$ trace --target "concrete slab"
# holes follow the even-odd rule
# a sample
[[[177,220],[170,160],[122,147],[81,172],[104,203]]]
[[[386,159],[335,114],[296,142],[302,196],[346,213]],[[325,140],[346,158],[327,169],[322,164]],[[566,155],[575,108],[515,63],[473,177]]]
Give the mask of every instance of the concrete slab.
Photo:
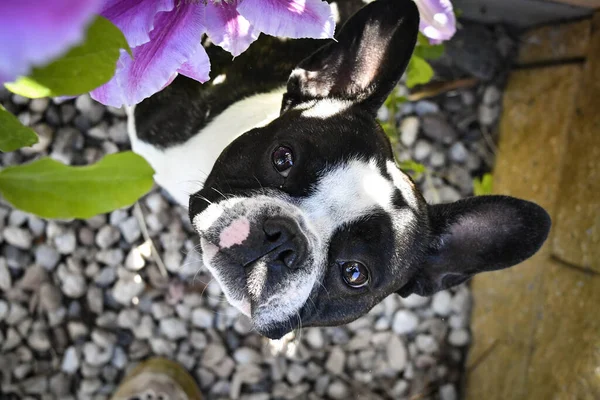
[[[579,21],[548,26],[526,32],[521,38],[518,58],[517,63],[523,65],[581,58],[586,57],[591,29],[591,21],[587,19]]]
[[[562,152],[568,132],[581,70],[579,65],[568,65],[534,70],[519,70],[511,74],[504,96],[504,110],[501,122],[499,148],[494,175],[494,191],[534,201],[540,204],[553,215],[558,193]],[[527,392],[527,373],[536,317],[540,309],[541,281],[545,260],[550,254],[550,248],[547,244],[536,256],[524,263],[509,270],[483,274],[473,280],[474,305],[472,319],[474,338],[467,365],[468,372],[466,398],[476,400],[524,399]]]
[[[600,399],[600,319],[597,314],[600,301],[600,272],[597,268],[600,257],[600,171],[597,165],[600,158],[600,51],[600,11],[594,18],[585,63],[517,70],[511,74],[505,94],[498,156],[494,176],[494,188],[496,192],[533,200],[545,207],[553,218],[554,224],[548,241],[538,254],[521,265],[509,269],[476,277],[472,283],[474,306],[472,323],[473,343],[467,365],[467,399],[508,399],[525,400]],[[572,38],[557,36],[557,43]]]
[[[555,234],[553,240],[553,254],[567,262],[585,268],[591,268],[600,274],[600,112],[600,41],[600,12],[597,12],[592,22],[594,34],[589,45],[589,56],[584,67],[583,80],[583,89],[577,99],[576,117],[573,122],[571,136],[567,145],[562,173],[558,210],[555,222]]]

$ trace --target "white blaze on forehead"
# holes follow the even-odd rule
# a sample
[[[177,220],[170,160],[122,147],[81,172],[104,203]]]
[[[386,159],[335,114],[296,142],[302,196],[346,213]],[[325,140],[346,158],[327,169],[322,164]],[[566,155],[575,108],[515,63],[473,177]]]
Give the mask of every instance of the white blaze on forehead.
[[[359,160],[352,160],[327,171],[323,174],[314,191],[300,206],[307,214],[306,218],[322,239],[327,240],[336,228],[346,223],[356,220],[378,208],[390,213],[394,212],[392,201],[395,189],[393,184],[385,177],[381,175],[375,161],[366,162]]]

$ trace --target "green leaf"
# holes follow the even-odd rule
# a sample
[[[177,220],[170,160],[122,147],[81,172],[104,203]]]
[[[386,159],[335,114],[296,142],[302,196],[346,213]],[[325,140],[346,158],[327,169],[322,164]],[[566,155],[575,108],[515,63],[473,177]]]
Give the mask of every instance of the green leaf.
[[[474,192],[475,196],[487,195],[492,194],[493,184],[493,177],[491,173],[486,173],[480,178],[476,178],[473,180]]]
[[[22,125],[18,119],[11,113],[7,111],[0,104],[0,151],[5,152],[10,152],[26,146],[30,146],[38,142],[37,134],[31,129]]]
[[[414,55],[422,58],[431,60],[440,58],[442,56],[445,49],[443,44],[434,45],[430,44],[429,39],[421,33],[418,34],[417,44],[414,51]]]
[[[415,179],[417,179],[423,174],[427,172],[427,168],[422,164],[411,160],[407,160],[402,162],[397,163],[398,168],[399,168],[403,171],[405,171],[412,172]]]
[[[444,50],[444,45],[426,45],[420,46],[416,46],[413,54],[424,59],[433,60],[440,58],[443,54],[445,49]]]
[[[108,20],[102,17],[97,17],[89,27],[85,40],[82,44],[72,48],[62,57],[43,67],[34,68],[30,76],[19,78],[16,82],[4,84],[10,91],[31,98],[63,96],[74,96],[91,91],[110,80],[115,73],[116,63],[120,55],[120,49],[126,49],[131,56],[131,51],[122,32]]]
[[[47,218],[88,218],[100,213],[108,212],[132,204],[151,189],[153,182],[153,171],[149,164],[140,156],[131,152],[124,152],[106,156],[94,165],[77,167],[67,166],[49,158],[44,158],[25,165],[10,167],[0,171],[0,193],[16,208]]]
[[[434,76],[434,72],[430,65],[422,58],[415,55],[413,55],[410,60],[407,70],[407,81],[406,83],[408,88],[411,88],[417,85],[422,84],[428,83]]]

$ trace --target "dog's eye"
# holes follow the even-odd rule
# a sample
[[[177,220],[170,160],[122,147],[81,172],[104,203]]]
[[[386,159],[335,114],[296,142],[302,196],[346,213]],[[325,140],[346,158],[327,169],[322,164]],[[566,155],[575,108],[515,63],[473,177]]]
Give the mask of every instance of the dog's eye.
[[[282,176],[287,177],[294,163],[292,150],[289,148],[284,146],[280,146],[273,152],[272,157],[272,161],[275,168]]]
[[[368,269],[362,263],[351,261],[353,262],[345,262],[341,264],[342,270],[342,275],[345,282],[351,287],[355,288],[359,288],[365,286],[369,281],[369,276]]]

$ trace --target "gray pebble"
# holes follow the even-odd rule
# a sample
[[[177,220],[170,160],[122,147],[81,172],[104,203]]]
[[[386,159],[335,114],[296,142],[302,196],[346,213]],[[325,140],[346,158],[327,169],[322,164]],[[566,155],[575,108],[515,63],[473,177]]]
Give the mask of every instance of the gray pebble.
[[[213,326],[214,317],[215,315],[213,311],[203,308],[197,308],[192,311],[191,319],[192,325],[203,328],[209,328]]]
[[[438,190],[439,197],[441,203],[449,203],[457,201],[462,198],[461,197],[460,193],[455,189],[450,186],[444,186]]]
[[[423,116],[421,122],[422,130],[425,136],[435,141],[447,144],[454,142],[457,139],[458,135],[457,131],[453,128],[443,116],[439,114],[428,114]]]
[[[118,315],[117,324],[121,328],[123,328],[132,330],[138,326],[140,322],[140,311],[136,308],[125,308],[120,311]]]
[[[119,224],[119,228],[125,239],[128,243],[133,243],[137,241],[141,236],[141,231],[140,227],[136,218],[132,216],[128,218]]]
[[[117,279],[117,275],[116,268],[110,266],[106,266],[101,269],[99,274],[94,279],[95,284],[102,288],[108,287]]]
[[[8,220],[9,225],[13,226],[18,227],[24,224],[27,219],[28,215],[28,214],[22,211],[17,209],[13,209],[10,214]]]
[[[12,278],[5,259],[4,258],[0,258],[0,290],[7,291],[12,287]]]
[[[176,343],[170,340],[164,338],[158,337],[152,337],[149,342],[153,352],[158,355],[171,356],[175,353],[176,349]]]
[[[408,357],[407,350],[403,342],[398,335],[391,335],[386,348],[386,352],[388,363],[391,368],[396,371],[401,371],[405,369],[408,361]]]
[[[109,221],[111,225],[117,226],[126,219],[129,215],[126,209],[117,209],[110,213]]]
[[[159,213],[164,210],[168,207],[166,200],[157,191],[146,196],[145,201],[146,205],[150,210],[153,214]]]
[[[5,241],[15,247],[26,250],[30,248],[32,244],[33,236],[28,230],[14,226],[6,226],[3,231],[3,236]]]
[[[42,284],[48,280],[48,276],[45,269],[43,267],[36,265],[32,265],[25,269],[25,274],[21,278],[18,283],[18,287],[24,290],[29,291],[37,291]]]
[[[163,301],[159,301],[161,302],[156,302],[152,303],[151,309],[152,315],[156,320],[160,320],[166,317],[168,317],[174,315],[174,310],[172,306]]]
[[[448,342],[452,345],[458,347],[466,346],[469,342],[470,338],[469,332],[465,329],[455,329],[457,330],[452,330],[448,336]]]
[[[35,250],[35,263],[49,270],[53,270],[58,263],[60,259],[60,255],[57,250],[53,247],[47,244],[42,244],[37,246]]]
[[[95,241],[98,246],[102,249],[106,249],[113,245],[113,244],[117,243],[120,237],[120,232],[116,227],[109,225],[105,225],[99,229],[96,235]]]
[[[226,353],[225,349],[222,345],[215,343],[210,343],[205,349],[201,359],[200,364],[201,365],[208,368],[213,367],[220,363],[223,358],[225,357]]]
[[[451,305],[452,297],[449,291],[446,290],[435,293],[432,298],[432,308],[434,312],[438,315],[443,316],[448,316],[451,311]]]
[[[54,244],[56,248],[60,254],[71,254],[75,250],[76,244],[76,238],[75,233],[71,230],[69,230],[59,235],[54,238]]]
[[[419,321],[418,316],[414,313],[408,310],[398,310],[394,316],[392,324],[392,329],[395,333],[400,334],[405,334],[409,333],[414,332],[418,325]]]
[[[75,106],[78,111],[84,116],[93,124],[99,123],[104,114],[105,108],[104,106],[94,101],[89,95],[85,94],[77,97],[75,101]]]
[[[21,342],[21,337],[15,328],[11,327],[6,331],[6,337],[5,337],[3,342],[1,348],[4,351],[9,351],[17,347]]]
[[[439,106],[435,103],[430,101],[424,100],[420,100],[422,101],[418,101],[415,105],[415,111],[419,116],[423,116],[427,114],[435,114],[439,112],[440,111]]]
[[[411,147],[415,142],[418,134],[420,123],[418,117],[412,116],[408,116],[403,119],[400,124],[400,139],[402,144],[407,147]]]
[[[50,349],[51,344],[48,336],[46,332],[39,330],[41,331],[33,331],[27,338],[28,345],[33,349],[40,352],[44,352]]]
[[[118,122],[111,126],[110,127],[108,133],[109,136],[112,141],[118,144],[127,144],[129,141],[127,130],[127,125],[124,121],[122,122]]]
[[[13,301],[10,304],[8,315],[6,316],[5,321],[8,325],[14,326],[21,322],[27,317],[29,313],[25,307],[18,303]]]
[[[468,153],[467,150],[462,142],[456,142],[450,147],[449,152],[450,159],[455,162],[459,163],[463,163],[466,161]]]
[[[87,131],[87,135],[92,138],[100,140],[104,140],[108,139],[109,135],[107,123],[103,122],[91,128]]]
[[[63,356],[61,367],[61,371],[69,374],[73,374],[79,369],[80,363],[80,356],[77,350],[74,346],[69,346],[71,347],[67,348]]]
[[[340,347],[336,346],[332,348],[325,364],[325,369],[334,375],[340,375],[344,370],[346,359],[346,354]]]
[[[102,289],[96,286],[90,286],[87,292],[86,297],[88,306],[91,311],[96,314],[101,314],[104,309],[104,301]]]
[[[175,317],[161,319],[159,324],[159,328],[162,334],[166,337],[171,340],[176,340],[187,336],[188,334],[187,326],[185,322]]]
[[[35,376],[27,379],[21,382],[21,386],[26,393],[33,394],[42,394],[48,391],[48,381],[46,377],[41,375],[39,376]]]
[[[327,392],[328,396],[334,399],[347,399],[348,397],[348,387],[343,382],[339,380],[336,380],[331,383],[327,389]]]
[[[457,400],[458,398],[457,392],[455,386],[452,384],[446,384],[442,386],[441,386],[439,390],[439,392],[440,400]]]
[[[243,347],[236,349],[233,355],[234,360],[239,364],[259,363],[261,360],[261,356],[257,351],[247,347]]]
[[[82,275],[73,273],[67,273],[63,278],[61,282],[61,289],[64,294],[68,297],[73,298],[79,298],[83,296],[86,292],[87,288],[86,280]]]
[[[138,296],[143,292],[145,285],[140,275],[134,274],[128,272],[123,274],[117,281],[113,288],[112,293],[113,296],[116,301],[124,305],[129,305],[134,297]]]
[[[99,262],[111,266],[120,266],[124,259],[124,254],[122,249],[118,248],[111,248],[102,250],[97,253],[95,259]]]
[[[417,161],[424,161],[430,154],[432,150],[432,147],[430,143],[425,140],[418,140],[415,145],[414,149],[413,150],[414,159]]]
[[[485,105],[492,105],[498,103],[501,98],[502,94],[500,90],[495,86],[487,86],[484,92],[482,100]]]
[[[490,106],[483,104],[478,108],[478,119],[481,125],[487,126],[491,126],[497,121],[500,114],[500,105]]]
[[[136,338],[141,339],[148,339],[154,335],[155,325],[153,319],[148,315],[143,315],[138,326],[133,329],[133,332]]]
[[[83,353],[85,362],[91,366],[96,367],[100,367],[106,364],[111,360],[114,348],[102,348],[93,342],[86,342],[83,347]]]
[[[112,365],[119,370],[122,370],[127,366],[128,362],[128,358],[127,354],[122,347],[118,346],[116,346],[111,361]]]
[[[1,299],[0,300],[0,322],[4,320],[8,314],[9,308],[8,304],[5,300]]]
[[[439,348],[438,344],[433,336],[424,334],[421,334],[416,337],[416,344],[418,349],[423,352],[427,354],[431,354],[437,352]]]
[[[432,153],[429,160],[430,165],[435,168],[439,168],[444,166],[446,161],[446,157],[444,152],[436,149]]]

